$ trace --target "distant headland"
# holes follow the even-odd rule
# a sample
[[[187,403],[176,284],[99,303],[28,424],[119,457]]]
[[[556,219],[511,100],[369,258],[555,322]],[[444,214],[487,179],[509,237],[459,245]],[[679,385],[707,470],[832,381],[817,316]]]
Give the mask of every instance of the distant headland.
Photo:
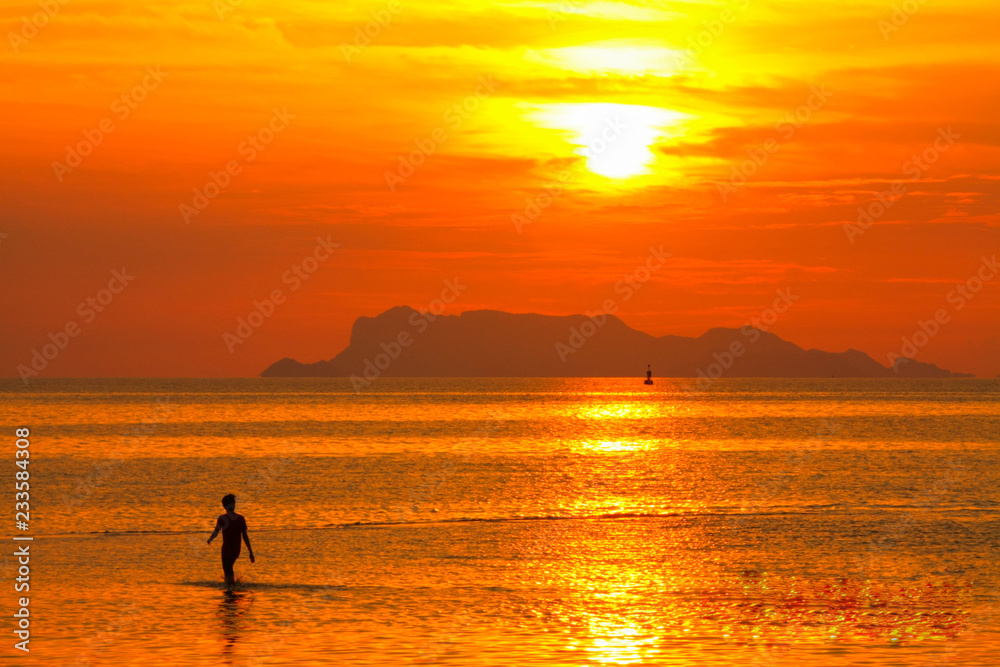
[[[894,371],[860,351],[830,352],[802,348],[760,329],[746,326],[739,329],[715,328],[696,338],[671,335],[657,337],[632,329],[612,314],[552,316],[533,314],[518,314],[489,310],[468,311],[458,315],[433,315],[399,305],[375,317],[358,317],[353,326],[349,346],[331,359],[307,364],[285,357],[260,373],[265,377],[350,377],[363,386],[380,377],[625,377],[642,375],[649,363],[656,377],[889,378],[936,378],[973,377],[912,360],[899,360]]]

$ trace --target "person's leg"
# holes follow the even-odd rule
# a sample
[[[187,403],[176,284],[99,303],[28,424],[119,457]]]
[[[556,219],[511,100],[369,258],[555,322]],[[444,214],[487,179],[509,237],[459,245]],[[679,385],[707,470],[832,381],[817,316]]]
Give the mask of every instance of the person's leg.
[[[222,562],[225,578],[226,585],[231,587],[234,583],[234,570],[233,566],[236,558],[227,557],[227,555],[222,555]]]

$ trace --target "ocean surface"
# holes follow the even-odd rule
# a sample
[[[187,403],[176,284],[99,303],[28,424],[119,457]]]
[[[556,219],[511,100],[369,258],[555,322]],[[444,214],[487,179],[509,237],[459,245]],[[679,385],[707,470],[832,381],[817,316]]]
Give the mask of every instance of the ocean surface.
[[[15,427],[31,428],[31,529],[16,532],[11,495],[4,553],[0,663],[22,665],[643,665],[998,665],[1000,651],[1000,380],[720,380],[697,392],[684,380],[599,379],[381,380],[357,394],[346,380],[234,380],[40,380],[25,388],[18,379],[0,382],[0,406],[13,482]],[[257,562],[237,560],[237,590],[223,590],[218,542],[205,545],[229,491],[247,520]],[[13,650],[14,534],[31,534],[31,654]]]

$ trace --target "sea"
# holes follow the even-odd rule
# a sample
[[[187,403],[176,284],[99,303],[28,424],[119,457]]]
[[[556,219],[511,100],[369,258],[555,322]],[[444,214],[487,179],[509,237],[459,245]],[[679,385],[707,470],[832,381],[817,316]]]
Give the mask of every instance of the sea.
[[[697,386],[684,379],[603,378],[597,379],[380,379],[358,393],[347,379],[246,379],[52,379],[0,381],[7,495],[0,603],[0,663],[18,665],[502,665],[506,666],[711,665],[998,665],[1000,656],[1000,380],[719,380]],[[236,564],[237,585],[224,588],[219,542],[207,545],[226,493],[235,493],[257,561],[251,565],[246,548]],[[24,468],[30,473],[30,520],[22,531],[15,522],[15,474]],[[15,648],[19,597],[30,595],[30,653]],[[20,567],[14,548],[30,544],[29,592],[14,592]],[[29,429],[29,464],[17,468],[16,429]]]

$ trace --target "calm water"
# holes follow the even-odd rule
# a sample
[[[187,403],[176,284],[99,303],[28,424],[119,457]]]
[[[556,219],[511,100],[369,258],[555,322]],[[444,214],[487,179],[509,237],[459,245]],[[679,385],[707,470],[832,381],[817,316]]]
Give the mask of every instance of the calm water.
[[[997,665],[1000,648],[1000,381],[719,381],[707,392],[690,394],[682,381],[661,380],[650,389],[637,380],[380,380],[371,391],[356,395],[345,380],[229,380],[42,381],[26,389],[17,381],[3,381],[1,411],[11,462],[15,427],[32,429],[33,635],[29,660],[15,654],[8,620],[0,658],[17,664],[338,665]],[[245,552],[235,567],[244,584],[234,593],[223,592],[218,543],[205,545],[225,492],[237,493],[258,558],[251,566]],[[9,619],[16,596],[6,582],[0,610]],[[2,558],[5,582],[14,578],[14,558]]]

